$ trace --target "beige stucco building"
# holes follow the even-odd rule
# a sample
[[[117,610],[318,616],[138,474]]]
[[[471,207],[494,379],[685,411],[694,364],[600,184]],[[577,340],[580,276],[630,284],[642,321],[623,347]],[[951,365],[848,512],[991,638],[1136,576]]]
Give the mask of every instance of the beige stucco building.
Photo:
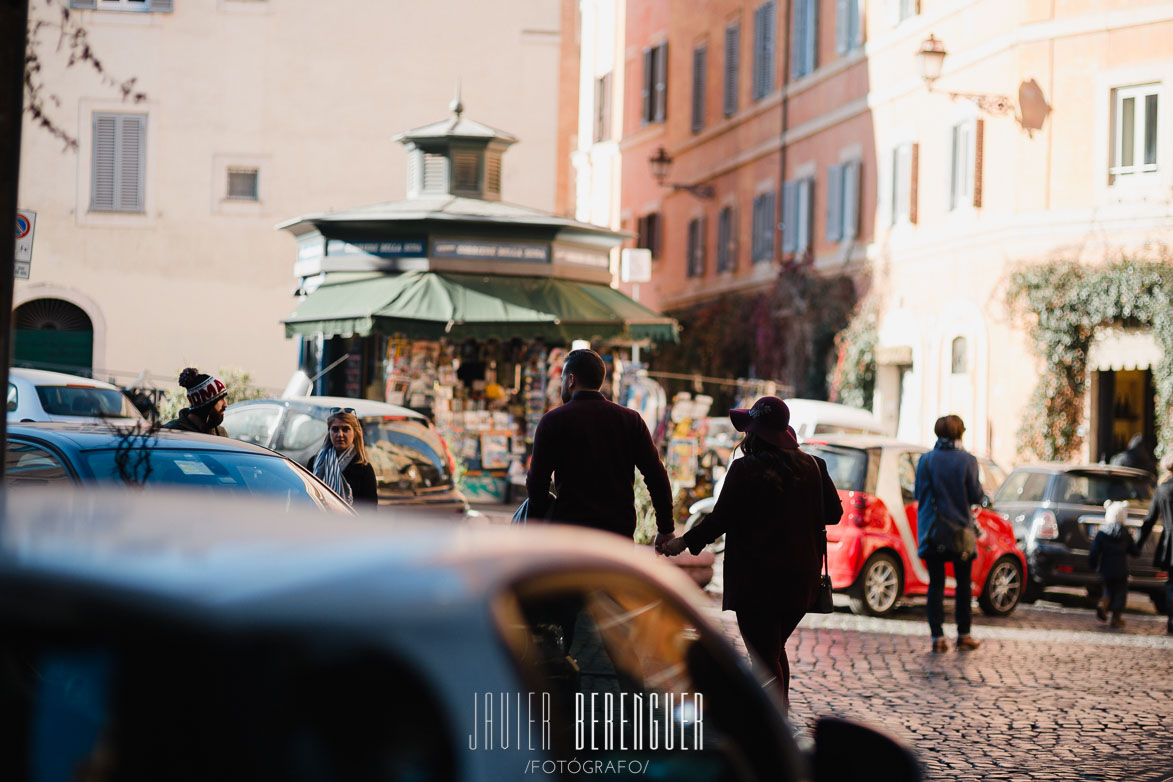
[[[543,0],[490,4],[473,2],[419,3],[402,0],[361,0],[337,5],[300,0],[73,0],[74,14],[107,73],[119,80],[134,76],[146,100],[126,103],[84,63],[68,67],[51,30],[41,34],[46,89],[60,100],[51,115],[78,143],[75,151],[26,120],[22,142],[20,206],[38,213],[30,278],[16,283],[17,359],[52,358],[56,329],[73,328],[75,338],[62,355],[124,381],[147,369],[165,382],[185,366],[247,369],[262,386],[281,388],[298,363],[297,345],[285,339],[281,320],[294,310],[296,241],[273,227],[291,216],[403,198],[407,153],[391,137],[444,114],[459,82],[465,105],[489,125],[509,127],[521,141],[504,161],[505,201],[549,211],[554,210],[561,8]],[[35,3],[33,18],[47,12]]]
[[[907,17],[870,15],[863,52],[872,86],[866,106],[874,119],[878,188],[875,241],[867,250],[879,313],[877,410],[903,438],[929,443],[936,416],[953,411],[969,422],[968,447],[1013,464],[1017,429],[1044,364],[1027,338],[1025,322],[1015,321],[1005,306],[1008,276],[1017,265],[1062,258],[1094,265],[1123,254],[1152,257],[1173,239],[1173,114],[1168,92],[1173,81],[1173,4],[1124,0],[1055,3],[1045,0],[1022,2],[925,0]],[[1126,356],[1119,344],[1092,352],[1090,388],[1095,392],[1100,370],[1116,373],[1116,386],[1151,383],[1144,374],[1160,356],[1151,338],[1141,333]],[[930,34],[947,50],[940,77],[927,89],[914,55]],[[1084,457],[1095,460],[1122,447],[1110,441],[1089,397]],[[1152,433],[1152,402],[1132,425],[1132,433]],[[1009,97],[1009,113],[1001,114],[994,106],[997,96]],[[1142,404],[1146,393],[1137,387],[1132,405]],[[1115,436],[1127,441],[1126,423]],[[974,93],[974,97],[951,97],[948,93]]]

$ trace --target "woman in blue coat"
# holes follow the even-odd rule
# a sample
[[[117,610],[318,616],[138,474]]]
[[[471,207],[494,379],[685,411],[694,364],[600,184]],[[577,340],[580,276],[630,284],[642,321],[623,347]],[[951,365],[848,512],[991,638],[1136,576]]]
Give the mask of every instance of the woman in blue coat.
[[[974,551],[965,550],[963,529],[976,530],[970,507],[980,503],[985,494],[980,486],[977,459],[958,446],[965,429],[962,419],[954,414],[937,419],[934,431],[938,438],[933,450],[923,455],[918,462],[915,479],[915,492],[917,500],[918,556],[925,561],[930,578],[927,596],[927,616],[932,638],[932,652],[937,653],[948,651],[943,629],[944,609],[945,563],[953,562],[955,579],[956,619],[959,634],[956,649],[966,652],[978,648],[981,642],[971,637],[971,576]]]

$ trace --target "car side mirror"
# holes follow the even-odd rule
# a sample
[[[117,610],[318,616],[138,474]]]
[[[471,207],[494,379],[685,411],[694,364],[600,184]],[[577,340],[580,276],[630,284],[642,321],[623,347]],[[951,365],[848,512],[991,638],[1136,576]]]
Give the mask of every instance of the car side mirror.
[[[852,722],[833,718],[820,718],[815,727],[815,745],[813,757],[813,779],[817,782],[849,782],[853,780],[890,780],[894,782],[918,782],[922,778],[919,765],[911,752],[895,740],[880,732]]]

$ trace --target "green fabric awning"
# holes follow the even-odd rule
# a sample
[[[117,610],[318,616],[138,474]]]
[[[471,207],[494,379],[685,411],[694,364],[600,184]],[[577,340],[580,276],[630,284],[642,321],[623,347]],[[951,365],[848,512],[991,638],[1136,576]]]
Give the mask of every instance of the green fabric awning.
[[[326,283],[310,294],[285,321],[287,335],[368,335],[374,331],[420,339],[539,339],[566,342],[576,339],[629,341],[677,342],[677,324],[673,319],[662,316],[607,285],[544,277],[492,276],[461,273],[411,272],[394,275],[382,275]]]

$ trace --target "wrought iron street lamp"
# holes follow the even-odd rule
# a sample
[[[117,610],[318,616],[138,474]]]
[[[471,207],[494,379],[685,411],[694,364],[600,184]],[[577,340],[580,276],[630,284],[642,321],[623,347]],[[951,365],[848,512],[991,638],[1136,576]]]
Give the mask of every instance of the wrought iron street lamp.
[[[697,184],[686,184],[671,183],[667,181],[673,158],[669,155],[664,147],[660,146],[653,157],[649,158],[649,163],[653,177],[660,186],[670,187],[674,190],[680,190],[685,191],[700,199],[712,199],[715,194],[713,187],[709,185]]]
[[[936,80],[940,77],[947,52],[942,41],[931,35],[922,43],[917,53],[918,68],[928,90],[933,91]],[[1016,107],[1013,100],[1007,96],[994,94],[959,92],[945,92],[953,100],[960,98],[971,101],[984,113],[995,115],[1014,115]]]

